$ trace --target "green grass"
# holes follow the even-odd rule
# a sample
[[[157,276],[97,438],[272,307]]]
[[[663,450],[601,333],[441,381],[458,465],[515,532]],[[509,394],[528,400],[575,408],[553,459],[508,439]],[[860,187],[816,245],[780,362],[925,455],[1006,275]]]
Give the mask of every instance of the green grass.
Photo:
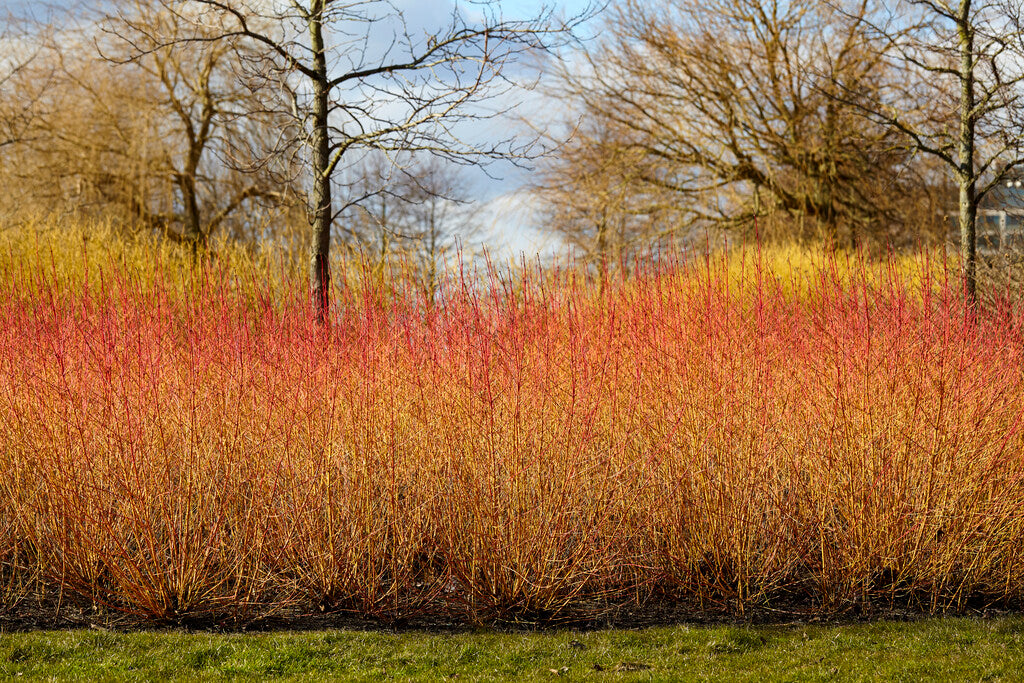
[[[1024,680],[1024,616],[992,619],[934,619],[909,623],[885,622],[836,626],[704,627],[683,626],[630,630],[510,634],[491,632],[450,634],[331,631],[220,635],[209,633],[57,631],[0,635],[0,677],[140,680],[255,677],[289,679],[458,679],[715,680],[757,681],[790,680]]]

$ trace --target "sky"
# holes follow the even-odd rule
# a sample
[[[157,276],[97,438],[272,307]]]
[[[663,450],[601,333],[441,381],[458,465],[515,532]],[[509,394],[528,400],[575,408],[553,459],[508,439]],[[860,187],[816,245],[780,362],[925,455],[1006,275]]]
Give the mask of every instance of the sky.
[[[557,237],[538,231],[537,213],[524,187],[530,180],[528,171],[510,168],[504,169],[497,170],[498,179],[482,181],[484,207],[481,213],[484,225],[489,231],[488,249],[493,249],[498,258],[509,257],[518,259],[522,254],[528,258],[556,253],[561,246]],[[500,4],[506,18],[533,17],[541,8],[553,6],[556,12],[568,17],[581,13],[594,3],[590,0],[557,0],[551,3],[540,0],[503,0]],[[532,94],[524,100],[515,115],[531,118],[531,107],[544,107],[543,99]],[[493,124],[496,128],[522,125],[516,120],[511,122],[497,121]]]
[[[535,0],[504,0],[500,4],[505,11],[511,15],[516,13],[528,16],[535,14],[539,9],[545,6],[553,6],[562,11],[568,15],[576,14],[584,10],[589,5],[588,0],[562,0],[554,2],[546,2]]]

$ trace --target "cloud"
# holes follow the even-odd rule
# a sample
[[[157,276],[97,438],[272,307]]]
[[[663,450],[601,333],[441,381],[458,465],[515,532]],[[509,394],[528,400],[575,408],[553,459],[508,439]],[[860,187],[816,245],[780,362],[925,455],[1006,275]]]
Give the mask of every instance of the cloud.
[[[538,257],[545,259],[559,252],[563,247],[559,238],[552,233],[546,233],[540,228],[539,208],[534,197],[523,189],[517,188],[495,196],[481,203],[480,223],[485,232],[488,251],[494,261],[523,260],[530,261]]]

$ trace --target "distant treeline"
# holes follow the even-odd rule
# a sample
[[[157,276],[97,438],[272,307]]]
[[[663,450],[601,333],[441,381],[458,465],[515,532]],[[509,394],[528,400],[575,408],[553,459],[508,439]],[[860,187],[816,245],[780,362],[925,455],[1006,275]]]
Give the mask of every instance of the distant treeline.
[[[530,189],[540,228],[557,235],[581,258],[612,264],[667,241],[738,239],[826,243],[851,248],[935,244],[958,213],[967,273],[973,281],[974,227],[980,201],[1024,161],[1021,8],[1011,1],[713,0],[700,3],[624,0],[565,19],[547,11],[523,22],[505,18],[499,3],[485,3],[478,19],[453,10],[435,35],[386,2],[361,3],[358,10],[327,1],[274,9],[249,0],[119,0],[41,25],[7,19],[0,70],[0,172],[6,213],[49,211],[98,215],[131,229],[156,232],[199,251],[214,237],[285,244],[326,255],[331,240],[383,263],[394,253],[416,254],[428,289],[455,243],[472,244],[480,223],[460,167],[504,159],[535,168]],[[464,140],[462,123],[509,115],[530,64],[539,64],[541,89],[558,107],[520,108],[521,133],[485,142]]]

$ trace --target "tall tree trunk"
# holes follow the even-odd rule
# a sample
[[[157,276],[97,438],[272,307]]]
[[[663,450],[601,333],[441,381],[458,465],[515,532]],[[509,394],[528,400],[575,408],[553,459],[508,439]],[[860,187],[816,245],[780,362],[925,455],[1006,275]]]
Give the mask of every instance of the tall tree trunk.
[[[608,276],[608,267],[609,250],[608,241],[609,219],[603,210],[597,229],[598,275],[598,284],[599,290],[598,294],[599,300],[603,300],[605,289],[605,282]]]
[[[960,239],[960,246],[964,292],[968,302],[972,304],[976,302],[977,296],[977,281],[976,224],[978,207],[975,195],[976,188],[974,180],[969,180],[961,175],[960,182],[959,215]]]
[[[976,191],[977,179],[974,161],[975,151],[975,104],[974,89],[975,85],[974,36],[970,21],[971,0],[961,0],[958,12],[958,31],[960,55],[960,133],[958,143],[959,221],[963,284],[965,296],[969,304],[975,304],[977,297],[976,273],[977,269],[976,221],[978,209]]]
[[[329,86],[323,34],[323,0],[315,1],[309,22],[310,39],[314,57],[314,68],[317,78],[312,80],[313,90],[312,117],[312,152],[313,190],[311,202],[313,236],[310,263],[310,285],[312,302],[317,320],[322,324],[327,323],[331,275],[329,261],[332,221],[333,217],[330,169],[329,114]]]
[[[197,263],[199,250],[204,241],[204,235],[201,226],[200,213],[195,183],[195,170],[185,174],[180,185],[182,191],[185,214],[184,237],[190,249],[193,264]]]

